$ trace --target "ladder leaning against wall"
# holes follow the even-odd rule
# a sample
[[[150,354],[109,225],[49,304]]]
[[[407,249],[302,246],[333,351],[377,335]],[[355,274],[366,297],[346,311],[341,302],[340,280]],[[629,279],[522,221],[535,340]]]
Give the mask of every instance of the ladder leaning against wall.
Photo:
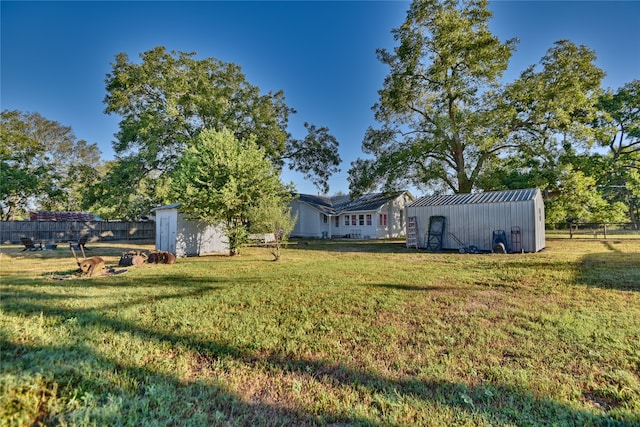
[[[407,248],[414,248],[419,249],[418,232],[417,217],[411,216],[407,218],[406,242]]]

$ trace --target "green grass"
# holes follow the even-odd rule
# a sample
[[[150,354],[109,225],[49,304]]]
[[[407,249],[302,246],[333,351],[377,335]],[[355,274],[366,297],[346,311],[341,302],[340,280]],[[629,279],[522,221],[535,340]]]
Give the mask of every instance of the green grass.
[[[272,262],[268,249],[249,248],[239,257],[216,256],[180,259],[177,264],[130,267],[124,274],[91,278],[73,277],[75,262],[66,249],[25,253],[17,246],[0,247],[1,362],[0,423],[4,425],[324,425],[640,425],[640,241],[550,240],[546,250],[537,254],[498,255],[436,254],[406,249],[400,242],[354,242],[316,241],[284,250],[282,262]],[[95,244],[89,255],[104,255],[108,266],[114,266],[123,250],[150,246]]]

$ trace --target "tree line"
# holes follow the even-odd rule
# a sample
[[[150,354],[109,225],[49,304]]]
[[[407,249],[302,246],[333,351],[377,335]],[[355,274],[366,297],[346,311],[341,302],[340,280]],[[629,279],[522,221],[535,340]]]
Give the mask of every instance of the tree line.
[[[567,40],[557,41],[537,63],[528,67],[512,82],[501,81],[518,39],[501,41],[488,30],[491,13],[485,0],[415,0],[408,8],[406,22],[392,31],[397,47],[377,50],[378,59],[390,69],[373,108],[377,125],[366,130],[361,149],[366,156],[351,163],[349,173],[350,192],[355,195],[374,190],[391,191],[411,186],[433,194],[538,187],[544,190],[548,224],[574,221],[597,222],[637,222],[640,215],[640,80],[635,80],[614,91],[600,87],[605,73],[595,65],[596,52]],[[302,173],[323,193],[329,192],[328,180],[340,167],[339,143],[326,127],[305,123],[307,136],[297,140],[288,131],[288,118],[296,111],[286,104],[283,91],[265,93],[247,80],[238,65],[213,58],[197,59],[196,53],[168,51],[161,46],[142,53],[136,62],[123,53],[117,55],[105,80],[105,113],[121,117],[113,146],[115,159],[101,162],[97,145],[77,140],[71,129],[36,113],[2,110],[0,192],[3,220],[10,220],[31,209],[90,211],[108,219],[136,219],[156,206],[179,201],[193,217],[226,223],[231,237],[239,242],[245,239],[249,224],[280,230],[294,186],[281,183],[280,173],[285,166]]]

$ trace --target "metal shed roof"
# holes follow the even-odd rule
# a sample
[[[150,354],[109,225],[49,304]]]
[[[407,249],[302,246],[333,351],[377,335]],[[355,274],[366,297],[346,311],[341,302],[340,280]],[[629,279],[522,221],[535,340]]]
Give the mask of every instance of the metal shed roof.
[[[426,196],[419,199],[409,205],[408,207],[437,206],[451,205],[472,204],[515,202],[533,200],[539,190],[535,188],[533,189],[526,189],[499,191],[493,191],[489,192],[461,194],[438,196]]]

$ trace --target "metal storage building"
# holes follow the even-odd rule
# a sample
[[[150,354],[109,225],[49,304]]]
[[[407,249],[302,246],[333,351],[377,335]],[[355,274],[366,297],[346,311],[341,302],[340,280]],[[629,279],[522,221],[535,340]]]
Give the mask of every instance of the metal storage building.
[[[457,249],[474,246],[483,251],[491,251],[494,245],[494,230],[503,230],[512,252],[536,252],[545,248],[545,227],[544,204],[540,189],[514,190],[440,196],[429,196],[420,198],[407,207],[407,217],[414,217],[417,228],[418,246],[424,249],[427,245],[430,217],[445,216],[445,227],[442,236],[442,249]]]
[[[161,206],[154,209],[156,217],[156,231],[155,246],[156,250],[168,251],[179,257],[196,256],[219,253],[229,253],[228,240],[224,234],[220,225],[213,225],[187,219],[179,210],[179,203]]]

